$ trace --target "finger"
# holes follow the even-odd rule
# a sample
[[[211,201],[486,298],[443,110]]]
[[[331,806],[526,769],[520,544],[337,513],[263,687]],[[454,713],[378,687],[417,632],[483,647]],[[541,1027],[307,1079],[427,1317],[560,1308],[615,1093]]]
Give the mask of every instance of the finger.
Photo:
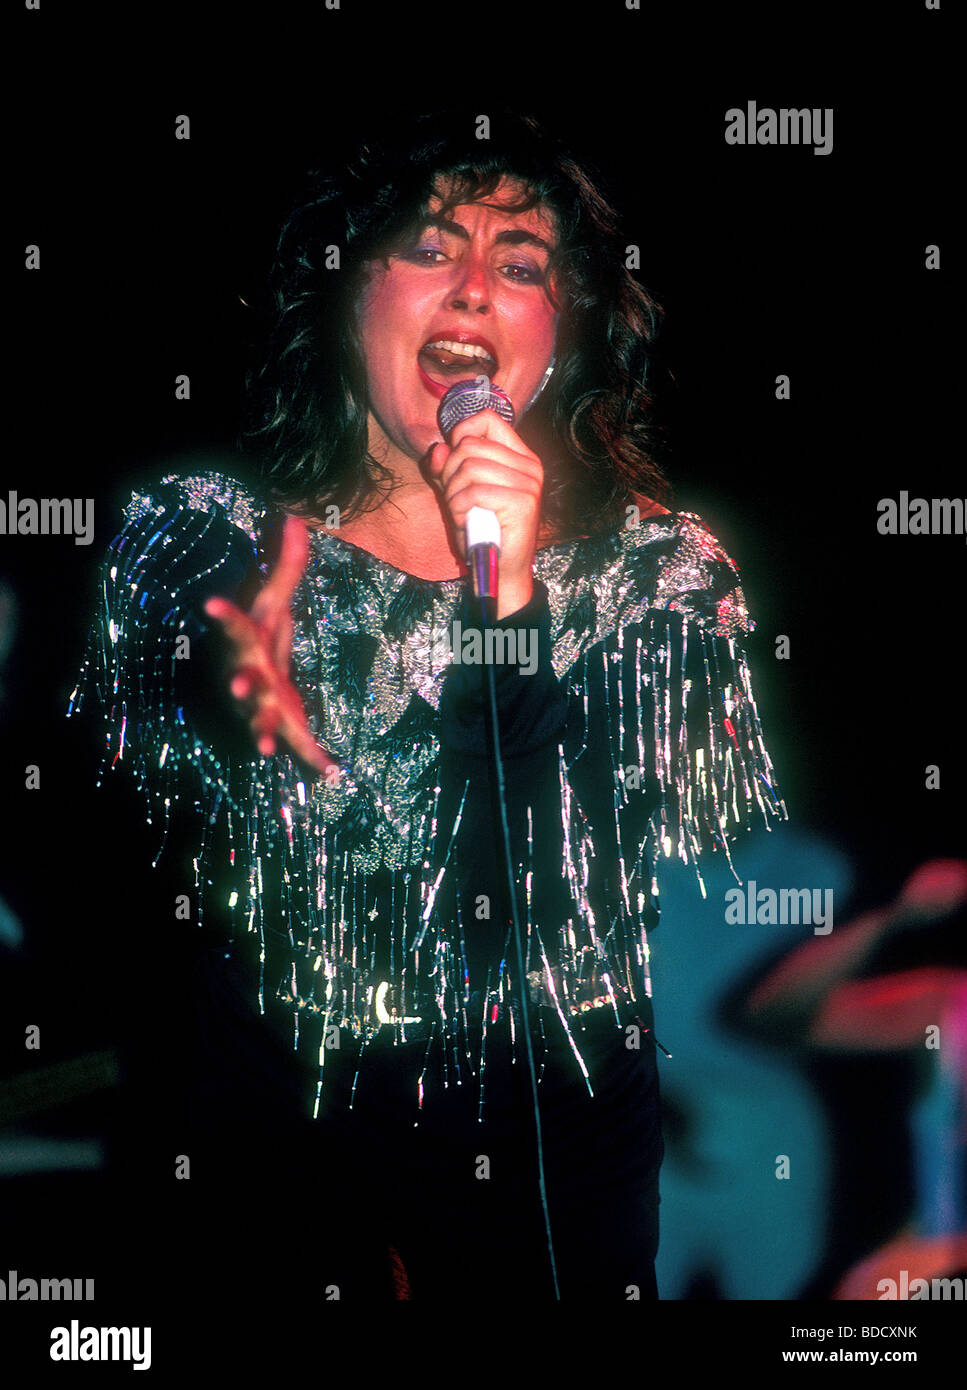
[[[455,527],[462,527],[471,508],[478,507],[495,512],[502,527],[520,523],[526,516],[526,509],[529,502],[536,516],[537,509],[536,502],[539,494],[532,492],[524,494],[520,488],[508,488],[492,483],[484,484],[475,482],[462,489],[448,500],[448,508]]]
[[[283,714],[277,703],[269,700],[261,703],[251,721],[251,728],[257,742],[267,737],[273,738],[280,729],[284,721]]]
[[[264,672],[253,666],[248,665],[237,668],[230,682],[230,691],[235,698],[244,702],[266,687],[266,678]]]
[[[308,765],[325,775],[333,768],[339,769],[340,765],[315,739],[307,724],[302,719],[296,720],[283,718],[279,732],[296,756]]]
[[[277,627],[272,643],[272,653],[276,668],[283,676],[288,676],[292,655],[292,643],[294,626],[290,608],[286,607],[279,615]]]
[[[451,431],[449,441],[451,448],[455,448],[468,436],[482,436],[503,444],[518,451],[527,452],[526,447],[513,427],[492,410],[488,409],[477,413],[458,422]]]
[[[424,456],[422,461],[424,473],[431,483],[439,482],[443,468],[451,451],[448,445],[438,441],[432,445]]]
[[[450,447],[442,441],[436,441],[429,448],[425,456],[426,468],[431,474],[438,474],[450,451]]]
[[[258,642],[258,631],[250,616],[228,600],[215,597],[206,601],[204,608],[205,613],[220,623],[227,636],[241,649],[248,649]]]
[[[457,494],[466,488],[477,484],[485,486],[494,485],[518,491],[528,496],[539,497],[543,489],[543,480],[532,473],[517,470],[503,463],[475,457],[466,460],[449,479],[444,487],[444,498],[449,506]]]
[[[250,723],[258,751],[264,756],[273,756],[281,740],[301,761],[325,775],[332,769],[341,767],[314,738],[301,712],[297,715],[286,711],[284,704],[279,702],[274,695],[268,694]]]
[[[258,597],[256,604],[261,610],[268,607],[287,607],[306,567],[309,554],[308,530],[305,521],[301,517],[287,516],[284,524],[282,542],[278,559],[273,571]]]
[[[293,686],[286,684],[267,694],[257,717],[259,736],[267,738],[282,739],[297,756],[310,766],[325,774],[332,768],[338,768],[339,764],[316,740],[308,724],[302,700]]]
[[[484,460],[532,477],[543,483],[544,471],[540,460],[530,452],[520,452],[500,442],[480,436],[469,436],[451,451],[439,474],[439,478],[445,487],[459,470],[472,460]]]

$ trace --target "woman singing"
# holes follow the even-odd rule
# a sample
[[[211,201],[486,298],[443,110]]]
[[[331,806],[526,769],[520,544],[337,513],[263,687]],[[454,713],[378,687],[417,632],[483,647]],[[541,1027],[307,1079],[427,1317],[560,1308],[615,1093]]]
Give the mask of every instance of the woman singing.
[[[652,455],[650,355],[659,311],[628,270],[614,211],[590,173],[529,118],[495,117],[484,140],[474,119],[450,112],[396,125],[335,176],[317,177],[281,232],[273,278],[275,321],[251,395],[261,481],[250,489],[226,474],[173,475],[133,498],[105,565],[105,600],[86,674],[103,697],[110,759],[131,764],[163,816],[190,793],[202,828],[197,861],[210,915],[227,903],[233,944],[212,957],[207,998],[228,998],[236,970],[267,1049],[284,1037],[292,1110],[311,1117],[315,1147],[301,1190],[318,1215],[311,1258],[343,1299],[367,1285],[338,1236],[384,1271],[389,1295],[422,1301],[653,1298],[661,1136],[647,936],[656,926],[662,860],[728,853],[735,829],[784,815],[756,713],[742,639],[752,629],[735,566],[696,515],[666,510],[667,489]],[[501,536],[497,606],[485,625],[469,596],[464,526],[473,506],[496,514]],[[440,402],[455,383],[481,379],[487,405],[442,431]],[[488,722],[492,673],[503,788]]]

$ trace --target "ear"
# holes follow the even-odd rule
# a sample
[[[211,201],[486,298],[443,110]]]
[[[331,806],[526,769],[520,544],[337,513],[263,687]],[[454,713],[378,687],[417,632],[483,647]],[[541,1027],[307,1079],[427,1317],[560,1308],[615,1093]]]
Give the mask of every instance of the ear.
[[[555,369],[556,363],[556,357],[552,355],[551,359],[539,384],[524,408],[520,413],[520,417],[527,413],[536,402],[546,387]]]
[[[639,514],[642,519],[650,515],[669,514],[669,509],[641,494],[635,493],[631,494],[634,504],[639,508]]]

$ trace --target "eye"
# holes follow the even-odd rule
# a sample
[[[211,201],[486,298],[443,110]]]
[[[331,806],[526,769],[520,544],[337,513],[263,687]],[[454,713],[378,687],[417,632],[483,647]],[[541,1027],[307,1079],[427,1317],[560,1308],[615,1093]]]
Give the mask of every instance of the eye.
[[[507,278],[523,283],[542,283],[544,278],[543,272],[533,266],[523,263],[510,263],[503,268]]]
[[[413,248],[403,254],[403,258],[415,264],[428,265],[439,264],[440,260],[446,259],[445,255],[439,247],[428,245],[422,245]]]

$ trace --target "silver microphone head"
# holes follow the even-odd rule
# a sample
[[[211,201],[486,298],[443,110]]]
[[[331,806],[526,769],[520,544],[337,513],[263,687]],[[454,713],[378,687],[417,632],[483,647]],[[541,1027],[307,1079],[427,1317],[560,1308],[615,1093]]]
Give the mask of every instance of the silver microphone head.
[[[441,400],[438,410],[438,420],[442,434],[446,440],[453,429],[459,422],[489,408],[512,426],[515,421],[515,413],[513,405],[506,393],[484,374],[476,378],[459,381],[449,388]]]

